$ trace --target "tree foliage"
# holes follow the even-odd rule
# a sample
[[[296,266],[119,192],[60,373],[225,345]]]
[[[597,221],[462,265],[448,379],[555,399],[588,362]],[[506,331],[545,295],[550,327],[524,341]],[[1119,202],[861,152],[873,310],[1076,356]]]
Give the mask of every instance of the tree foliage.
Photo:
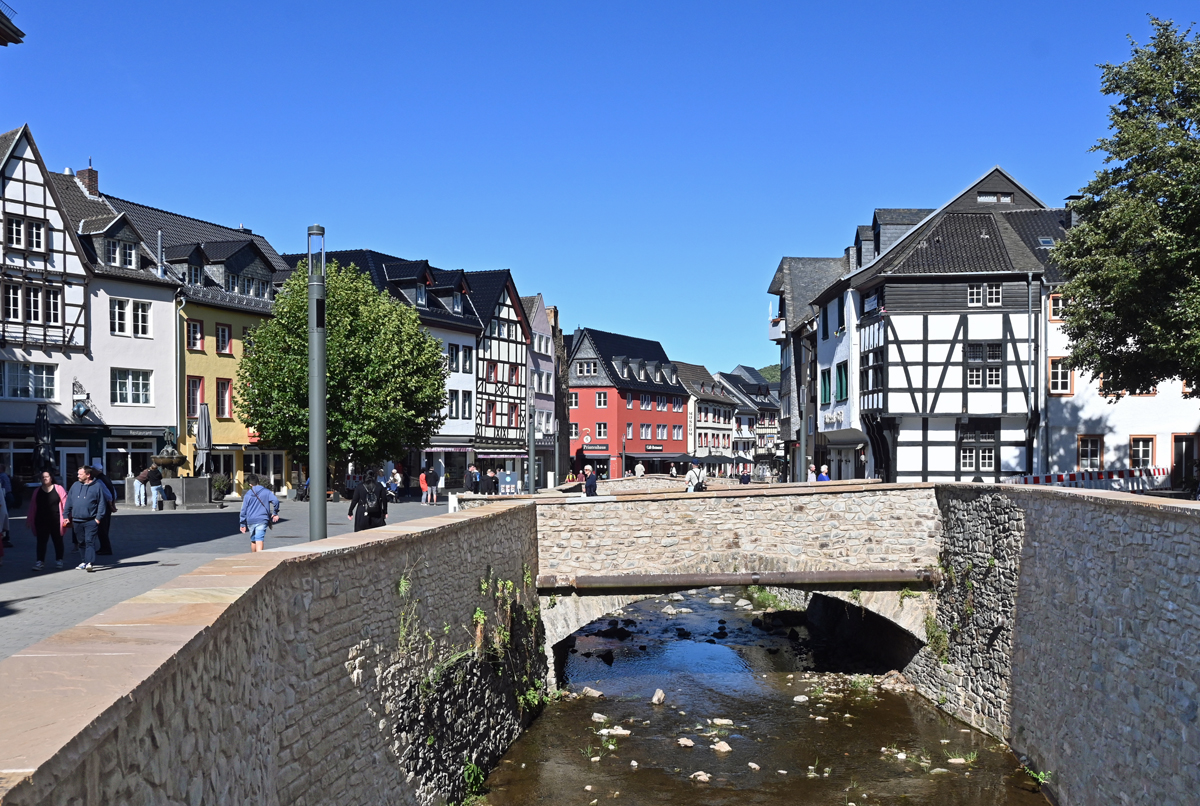
[[[334,260],[328,266],[326,283],[328,459],[332,462],[372,462],[400,456],[408,447],[424,447],[443,422],[446,372],[439,341],[422,329],[416,311],[381,292],[353,264],[342,270]],[[308,309],[306,265],[303,261],[274,300],[273,317],[252,330],[238,372],[234,411],[267,444],[289,449],[301,457],[308,456]]]
[[[1104,379],[1104,389],[1147,393],[1162,381],[1182,377],[1194,391],[1200,388],[1200,52],[1190,29],[1181,32],[1173,23],[1151,17],[1154,37],[1144,47],[1131,40],[1132,57],[1124,63],[1102,65],[1102,92],[1118,99],[1110,108],[1110,135],[1099,140],[1092,150],[1105,153],[1104,166],[1070,206],[1082,219],[1052,251],[1051,257],[1066,274],[1063,330],[1072,343],[1068,364]]]

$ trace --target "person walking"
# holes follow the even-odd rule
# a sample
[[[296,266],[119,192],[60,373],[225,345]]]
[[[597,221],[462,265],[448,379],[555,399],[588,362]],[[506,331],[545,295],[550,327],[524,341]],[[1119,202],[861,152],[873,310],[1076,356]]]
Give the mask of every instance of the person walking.
[[[437,502],[437,496],[438,486],[440,478],[435,468],[430,464],[426,470],[426,477],[429,494],[429,502],[431,506],[436,506]]]
[[[686,491],[690,493],[693,492],[699,492],[704,490],[704,474],[698,462],[693,462],[691,468],[685,476],[685,482],[687,486]]]
[[[428,474],[428,468],[427,470],[422,471],[419,477],[420,488],[422,492],[421,499],[421,505],[427,505],[429,500],[429,490],[427,474]]]
[[[481,489],[481,473],[476,465],[471,465],[471,478],[470,488],[473,494],[479,494]]]
[[[27,526],[36,539],[36,561],[32,570],[40,573],[44,568],[44,562],[48,543],[53,541],[57,569],[63,569],[64,547],[62,529],[66,492],[60,485],[55,484],[52,474],[44,470],[41,474],[41,484],[31,497],[27,515]]]
[[[807,478],[806,480],[811,483],[817,481],[817,477],[816,468],[815,464],[810,464],[808,470]]]
[[[598,495],[597,488],[597,483],[598,479],[591,465],[585,465],[583,472],[585,477],[584,484],[585,497],[594,497]]]
[[[134,506],[138,508],[144,508],[147,504],[147,489],[150,467],[143,469],[134,479],[135,502]]]
[[[77,481],[70,489],[63,511],[63,525],[70,523],[78,539],[81,535],[84,546],[83,562],[76,569],[91,572],[95,571],[96,553],[98,547],[100,523],[107,512],[106,496],[104,492],[104,486],[95,482],[94,476],[95,472],[94,468],[84,465],[77,470]]]
[[[262,551],[265,547],[265,536],[270,525],[279,521],[280,502],[273,492],[261,486],[259,477],[255,474],[250,474],[245,477],[246,488],[243,498],[239,516],[239,528],[241,533],[249,533],[252,552]]]
[[[387,513],[387,497],[384,487],[376,481],[370,480],[359,484],[355,488],[351,497],[348,514],[348,518],[354,522],[354,532],[385,525]]]
[[[157,512],[158,506],[158,502],[163,499],[164,495],[163,484],[163,477],[160,469],[155,465],[151,465],[147,472],[147,483],[150,489],[150,507]]]
[[[498,492],[498,480],[494,468],[489,468],[487,472],[487,476],[484,482],[483,494],[488,495],[496,495]]]
[[[639,459],[634,468],[634,475],[638,478],[642,478],[645,474],[645,467]]]
[[[110,538],[111,518],[113,513],[117,511],[115,503],[115,487],[105,474],[103,468],[103,463],[97,459],[93,465],[95,480],[103,485],[108,509],[100,524],[99,535],[99,549],[97,554],[103,556],[109,556],[113,554]]]
[[[677,478],[677,469],[675,463],[671,463],[669,471],[669,475],[672,479]]]
[[[830,477],[828,474],[828,465],[822,465],[820,474],[817,476],[816,481],[831,481]]]

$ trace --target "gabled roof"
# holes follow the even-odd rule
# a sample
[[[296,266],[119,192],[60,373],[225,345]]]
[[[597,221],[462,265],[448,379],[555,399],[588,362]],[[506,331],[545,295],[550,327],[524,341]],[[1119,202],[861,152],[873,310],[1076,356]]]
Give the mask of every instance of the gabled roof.
[[[326,261],[336,260],[341,267],[346,267],[353,263],[371,279],[377,289],[386,290],[388,286],[384,264],[389,263],[398,264],[412,262],[405,259],[369,249],[326,251]],[[299,261],[307,259],[307,253],[301,254],[288,254],[281,256],[289,271],[294,271]]]
[[[725,404],[736,402],[732,396],[715,393],[713,387],[722,383],[714,378],[704,366],[675,361],[680,380],[691,394],[699,399]]]
[[[138,230],[148,239],[154,240],[158,230],[162,230],[164,247],[193,243],[216,243],[229,241],[252,240],[261,252],[269,266],[276,272],[290,273],[290,268],[266,239],[245,229],[227,227],[140,204],[103,193],[103,198],[118,212],[128,213]]]
[[[1028,250],[1031,256],[1044,267],[1046,281],[1054,283],[1061,282],[1065,279],[1056,265],[1049,261],[1049,247],[1041,242],[1048,237],[1056,243],[1066,238],[1066,222],[1070,213],[1064,208],[1051,208],[1043,210],[1015,211],[1002,214],[1002,220],[1010,226]]]
[[[103,197],[89,196],[76,176],[49,172],[49,177],[71,229],[80,234],[96,234],[104,232],[120,221],[127,221],[141,240],[143,249],[139,251],[136,267],[127,268],[107,265],[94,252],[90,239],[81,239],[81,246],[86,254],[94,274],[161,285],[176,286],[180,284],[171,272],[167,277],[158,277],[155,257],[149,252],[144,237],[133,221],[126,214],[116,212]]]
[[[568,359],[572,360],[585,341],[590,342],[594,348],[597,359],[603,364],[605,372],[612,380],[616,387],[637,392],[660,393],[676,395],[685,394],[686,390],[681,383],[670,383],[665,372],[662,382],[656,382],[650,374],[646,380],[641,380],[634,372],[628,377],[619,377],[614,368],[614,359],[620,357],[628,359],[631,364],[642,361],[655,362],[662,366],[672,363],[659,342],[651,340],[587,328],[583,328],[563,337]]]
[[[787,326],[790,331],[795,331],[805,322],[816,316],[817,310],[810,301],[847,271],[847,264],[844,257],[826,258],[807,258],[783,257],[768,292],[783,295],[787,303]]]
[[[520,302],[520,298],[509,269],[466,272],[472,289],[473,302],[481,320],[485,324],[493,318],[496,307],[505,289],[510,291],[510,300],[516,311],[524,329],[526,338],[531,338],[531,327],[529,319]]]
[[[759,384],[766,386],[768,382],[757,369],[744,365],[738,365],[729,375],[739,376],[750,383]]]
[[[856,229],[856,241],[864,243],[874,241],[874,233],[872,225],[858,225]]]
[[[200,245],[209,263],[222,263],[232,256],[248,246],[255,246],[254,242],[250,239],[239,239],[241,240],[218,241],[210,241],[201,243]]]
[[[930,208],[875,208],[873,223],[877,225],[904,225],[911,226],[919,223],[935,210]]]
[[[9,157],[18,140],[21,133],[25,130],[26,126],[24,125],[0,135],[0,161],[6,164]]]

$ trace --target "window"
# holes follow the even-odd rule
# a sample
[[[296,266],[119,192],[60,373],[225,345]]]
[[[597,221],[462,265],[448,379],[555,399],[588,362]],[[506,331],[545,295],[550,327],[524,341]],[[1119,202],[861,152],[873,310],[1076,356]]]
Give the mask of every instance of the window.
[[[13,247],[22,248],[24,239],[24,223],[23,219],[11,217],[7,219],[7,245]]]
[[[464,389],[461,393],[461,419],[470,419],[474,417],[474,413],[472,405],[472,401],[473,393]]]
[[[822,369],[820,375],[820,401],[822,405],[828,405],[831,401],[831,370],[827,369]]]
[[[577,375],[582,376],[593,376],[597,374],[597,362],[593,361],[581,361],[577,363]]]
[[[61,305],[61,295],[59,290],[53,289],[48,289],[45,293],[45,310],[44,323],[49,324],[58,324],[60,321]]]
[[[1103,465],[1103,440],[1101,436],[1080,435],[1078,439],[1078,458],[1077,469],[1082,471],[1089,470],[1101,470]]]
[[[127,268],[134,268],[135,245],[128,243],[121,243],[121,266]]]
[[[230,379],[224,379],[218,378],[216,382],[217,399],[216,400],[216,414],[217,418],[232,418],[232,383]]]
[[[987,306],[998,306],[1002,304],[1002,287],[1000,283],[989,283],[986,285],[987,301]]]
[[[427,291],[425,286],[423,283],[419,283],[416,287],[416,291],[415,296],[417,305],[423,307],[427,306]]]
[[[148,337],[150,334],[150,302],[136,301],[132,303],[132,332],[135,337]]]
[[[643,410],[650,410],[652,407],[650,394],[640,394],[640,408]]]
[[[668,427],[666,424],[657,424],[656,427],[656,440],[667,440]]]
[[[30,221],[27,228],[28,240],[27,248],[31,250],[43,250],[43,226],[42,222]]]
[[[828,306],[823,306],[820,311],[821,335],[822,340],[827,340],[829,336],[828,317]]]
[[[1050,358],[1049,363],[1049,391],[1051,395],[1061,395],[1068,396],[1073,394],[1073,371],[1067,368],[1065,358]]]
[[[998,203],[1009,204],[1013,203],[1013,193],[985,192],[977,192],[977,203]]]
[[[656,395],[656,407],[658,411],[667,411],[668,408],[667,397],[666,395]]]
[[[634,396],[632,392],[628,392],[626,395],[626,409],[632,409],[633,407]]]
[[[461,292],[455,291],[452,298],[452,312],[458,314],[462,314],[462,296]]]
[[[467,373],[471,373],[473,370],[472,366],[473,352],[473,348],[469,346],[462,346],[462,372]]]
[[[110,333],[114,335],[127,335],[129,331],[128,326],[127,317],[129,301],[122,299],[110,299]]]
[[[837,401],[843,401],[848,399],[848,362],[844,361],[836,365],[836,392],[835,397]]]
[[[677,441],[681,441],[683,438],[683,427],[680,425],[672,425],[672,438]]]
[[[979,471],[990,471],[994,472],[995,468],[995,448],[980,448],[978,451],[978,467]]]
[[[119,257],[120,245],[118,241],[109,239],[105,241],[106,251],[106,262],[108,265],[117,266]]]
[[[52,364],[37,364],[14,362],[3,362],[4,377],[3,389],[5,396],[12,398],[46,400],[56,400],[56,374],[57,366]]]
[[[976,448],[960,448],[960,469],[963,471],[975,471],[975,466]]]
[[[447,362],[449,371],[458,373],[460,364],[460,350],[459,345],[451,344],[448,347]]]
[[[1054,244],[1054,239],[1051,237],[1038,237],[1039,247],[1052,247]]]
[[[187,320],[187,348],[193,350],[204,350],[204,333],[203,322],[200,320]]]
[[[987,367],[986,383],[988,388],[997,388],[1001,386],[1002,367]]]
[[[513,385],[520,385],[520,367],[514,363],[509,366],[509,383]]]
[[[497,365],[495,361],[490,361],[487,363],[486,378],[488,382],[495,382],[497,378]]]
[[[459,394],[458,390],[448,390],[447,395],[447,419],[459,419]]]
[[[648,440],[652,438],[652,428],[651,424],[642,423],[644,424],[640,424],[640,437],[644,440]]]
[[[518,338],[517,331],[518,330],[516,324],[513,322],[507,322],[507,338],[511,340],[515,340]]]
[[[596,438],[607,438],[608,434],[608,428],[607,423],[603,422],[596,422]]]
[[[969,367],[967,370],[967,388],[982,388],[983,384],[983,369],[978,367]]]
[[[25,319],[29,322],[36,322],[40,321],[41,311],[41,289],[33,287],[25,287],[24,292]]]
[[[626,439],[633,439],[633,423],[626,423],[625,435]]]
[[[21,318],[21,290],[20,286],[12,285],[4,285],[4,319],[19,321]]]
[[[1155,438],[1150,436],[1147,437],[1130,437],[1130,468],[1146,468],[1154,466]]]
[[[990,362],[999,362],[1003,360],[1003,345],[1000,343],[989,343],[986,345],[987,353],[987,360]]]
[[[232,349],[231,326],[218,323],[216,326],[216,349],[219,354],[232,355]]]
[[[1054,294],[1049,297],[1050,305],[1050,321],[1055,322],[1059,322],[1063,321],[1063,299],[1061,294]]]
[[[579,427],[578,423],[572,422],[569,425],[569,435],[570,439],[574,440],[579,438]]]
[[[578,392],[569,392],[569,408],[574,409],[578,408]]]
[[[188,273],[188,284],[199,286],[203,285],[203,279],[204,275],[202,266],[189,264],[187,271]]]
[[[194,376],[188,376],[186,380],[186,406],[188,418],[197,418],[199,415],[200,405],[203,400],[203,378]]]
[[[672,408],[674,412],[683,412],[683,407],[682,398],[674,395],[673,400]]]
[[[971,307],[978,307],[983,305],[983,284],[968,284],[967,304]]]
[[[596,408],[607,408],[607,392],[596,392]]]
[[[110,397],[112,405],[150,405],[150,371],[113,368],[110,371]]]
[[[484,425],[495,425],[496,423],[495,413],[496,405],[494,401],[487,401],[486,406]]]
[[[846,325],[846,312],[845,299],[844,295],[840,295],[837,300],[837,318],[838,330],[841,331],[845,329]]]

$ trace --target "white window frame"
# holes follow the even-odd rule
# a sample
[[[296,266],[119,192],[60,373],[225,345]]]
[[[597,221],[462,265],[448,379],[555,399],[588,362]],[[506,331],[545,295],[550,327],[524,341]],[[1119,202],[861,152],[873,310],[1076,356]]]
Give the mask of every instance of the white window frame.
[[[41,289],[33,286],[24,286],[23,303],[25,320],[29,322],[39,322],[41,319]]]
[[[58,385],[57,380],[57,365],[28,362],[7,361],[3,363],[3,385],[0,392],[4,398],[19,400],[39,400],[53,402],[57,400]],[[13,394],[14,388],[21,384],[21,375],[25,375],[23,387],[28,394]],[[39,386],[38,377],[40,373],[41,379],[40,386],[43,394],[37,396]],[[45,394],[48,385],[50,394]]]
[[[569,438],[573,440],[579,438],[579,424],[575,422],[569,422]]]
[[[976,467],[976,449],[973,447],[962,447],[960,450],[960,467],[961,471],[975,471]]]
[[[997,366],[991,366],[986,368],[987,372],[986,384],[988,388],[999,388],[1002,384],[1002,368]]]
[[[61,321],[61,292],[57,289],[47,289],[45,293],[45,308],[43,320],[43,324],[59,324]]]
[[[109,297],[109,306],[110,335],[119,336],[129,336],[129,299]]]
[[[596,438],[608,438],[608,427],[606,422],[596,422]]]
[[[112,266],[117,266],[120,252],[120,242],[113,239],[105,239],[105,264]]]
[[[994,472],[995,468],[995,448],[982,447],[978,449],[978,468],[980,472]]]
[[[569,401],[568,399],[570,409],[578,409],[579,406],[578,401],[578,393],[573,391],[569,393]]]
[[[652,425],[647,423],[641,423],[639,431],[641,440],[648,440],[652,439]]]
[[[641,410],[651,410],[652,408],[651,394],[645,393],[640,395],[640,406]]]
[[[972,389],[978,389],[983,388],[983,367],[968,367],[967,372],[967,388]]]
[[[216,380],[216,410],[215,417],[222,419],[230,419],[233,417],[232,396],[233,379],[220,378]],[[227,405],[226,411],[222,415],[222,407],[223,403]],[[223,383],[227,385],[223,394],[222,389]]]
[[[146,370],[111,367],[110,372],[110,404],[116,406],[139,406],[144,407],[153,405],[152,400],[152,371]]]
[[[655,431],[656,435],[656,440],[663,441],[667,440],[668,426],[660,423],[656,425]]]
[[[6,222],[6,235],[5,242],[8,247],[24,249],[25,224],[24,219],[17,217],[7,217]]]
[[[419,283],[416,287],[415,299],[418,306],[425,307],[427,306],[427,291],[425,286],[423,283]]]
[[[626,430],[625,435],[626,439],[633,439],[633,423],[629,421],[626,425]]]
[[[202,266],[188,264],[187,270],[188,282],[189,285],[202,286],[204,278],[204,271]]]
[[[984,284],[968,284],[967,303],[968,307],[982,307],[984,296]]]
[[[135,268],[135,262],[136,248],[133,243],[121,242],[120,255],[121,267],[126,268]]]
[[[607,392],[603,391],[598,391],[596,394],[596,408],[601,409],[607,408]]]
[[[26,231],[26,249],[33,251],[45,251],[45,241],[44,237],[45,229],[45,224],[41,221],[31,220],[27,222]]]
[[[1002,283],[986,283],[986,305],[989,307],[1002,306]]]
[[[683,425],[672,425],[672,439],[680,442],[683,438]]]

